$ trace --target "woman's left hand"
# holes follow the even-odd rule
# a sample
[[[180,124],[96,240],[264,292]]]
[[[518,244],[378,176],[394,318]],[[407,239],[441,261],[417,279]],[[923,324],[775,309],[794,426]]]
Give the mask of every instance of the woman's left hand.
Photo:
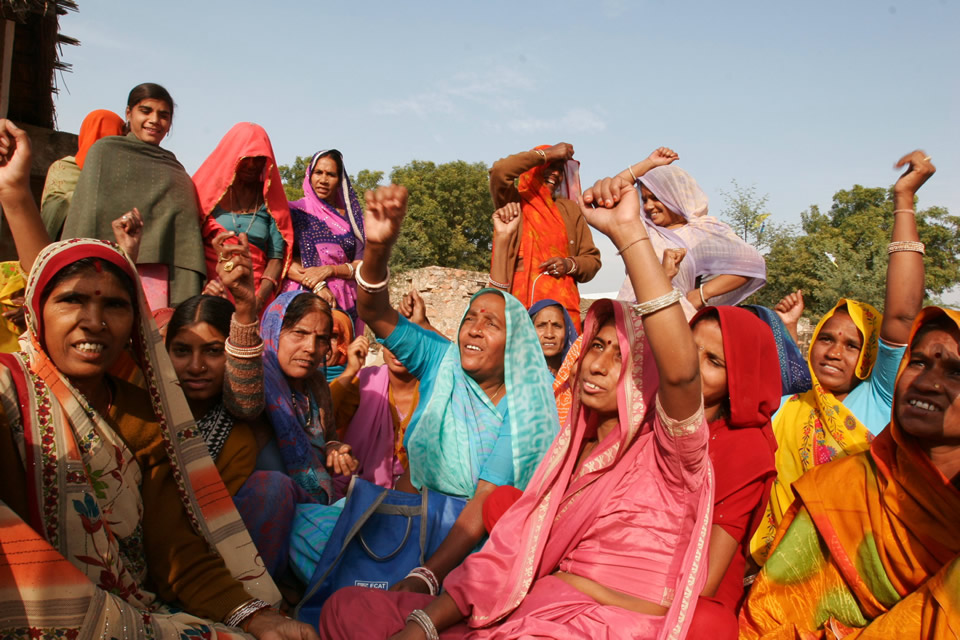
[[[136,263],[142,238],[142,232],[144,225],[143,219],[137,207],[132,209],[113,221],[111,225],[116,242],[133,263]]]
[[[359,461],[352,455],[352,447],[348,444],[333,442],[327,448],[327,455],[326,466],[336,474],[349,475],[356,471],[359,467]]]
[[[556,278],[560,278],[566,275],[572,268],[572,259],[566,258],[555,257],[547,260],[539,265],[539,269],[540,271]]]
[[[335,275],[335,270],[333,266],[329,265],[305,268],[301,282],[304,286],[311,290],[318,284],[326,281]]]

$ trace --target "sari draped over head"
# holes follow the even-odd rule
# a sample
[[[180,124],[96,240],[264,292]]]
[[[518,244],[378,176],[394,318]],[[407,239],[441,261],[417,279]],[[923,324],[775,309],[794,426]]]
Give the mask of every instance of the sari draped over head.
[[[86,116],[81,124],[78,140],[78,150],[74,157],[67,156],[53,163],[48,170],[41,200],[41,216],[50,237],[54,241],[58,240],[82,169],[89,149],[95,142],[104,137],[122,135],[124,121],[120,116],[109,110],[94,110]]]
[[[528,311],[531,320],[535,320],[536,315],[545,308],[552,306],[556,306],[562,311],[564,322],[564,341],[561,353],[561,361],[565,358],[574,342],[579,338],[576,327],[569,313],[558,301],[550,299],[545,299],[537,302],[530,307]]]
[[[342,161],[342,154],[336,149],[318,151],[312,158],[303,181],[304,198],[289,203],[301,263],[304,269],[317,266],[346,264],[363,258],[365,242],[363,222],[363,211],[346,170],[345,166],[336,191],[333,195],[334,205],[318,197],[312,186],[311,179],[316,164],[322,155],[336,155]],[[357,335],[361,333],[364,325],[358,318],[356,308],[357,287],[355,280],[332,277],[327,280],[327,285],[337,301],[337,307],[347,312],[354,321]],[[304,289],[300,284],[288,279],[283,286],[284,291]],[[340,214],[337,209],[343,209],[344,215]]]
[[[188,298],[200,293],[206,277],[203,243],[200,231],[196,191],[190,177],[171,151],[140,141],[133,133],[125,136],[110,136],[97,141],[89,150],[63,228],[62,238],[86,238],[113,239],[112,221],[136,207],[143,216],[144,224],[137,263],[140,269],[147,265],[160,265],[167,270],[169,303],[160,306],[176,306]]]
[[[131,346],[143,374],[183,506],[196,532],[221,556],[233,577],[242,582],[249,595],[276,603],[281,596],[264,568],[199,434],[171,363],[152,322],[134,265],[112,243],[80,239],[54,243],[42,251],[36,260],[26,289],[27,334],[24,353],[1,356],[0,391],[8,418],[22,421],[14,437],[26,470],[29,523],[20,520],[10,507],[0,505],[0,601],[6,603],[0,633],[25,634],[28,627],[45,637],[107,637],[122,629],[134,637],[181,638],[185,634],[206,633],[215,638],[237,637],[227,628],[184,613],[171,613],[146,587],[147,569],[141,526],[144,503],[140,489],[141,469],[125,441],[62,374],[44,351],[41,294],[53,275],[77,260],[90,257],[115,265],[131,278],[138,294]]]
[[[805,357],[777,313],[769,308],[758,305],[741,305],[755,314],[769,326],[773,333],[776,342],[782,390],[781,395],[789,395],[803,393],[811,389],[812,383],[809,366]]]
[[[709,424],[711,436],[709,454],[714,468],[715,482],[714,503],[718,512],[725,500],[733,499],[738,491],[759,480],[763,481],[762,499],[757,505],[735,554],[714,597],[734,613],[744,595],[743,580],[750,538],[761,522],[776,474],[775,459],[777,444],[770,421],[780,404],[781,392],[776,356],[777,346],[770,331],[761,320],[747,310],[730,306],[702,308],[691,321],[691,327],[705,317],[713,316],[718,319],[722,335],[728,392],[728,405],[723,415]],[[723,522],[714,518],[714,524],[723,526]]]
[[[313,498],[323,504],[333,503],[334,489],[326,465],[324,423],[329,417],[329,389],[322,375],[318,374],[311,377],[307,383],[309,404],[308,416],[301,415],[293,400],[293,392],[279,363],[277,354],[283,320],[289,305],[297,296],[308,293],[296,291],[281,294],[264,311],[261,321],[260,331],[264,344],[263,364],[264,368],[264,388],[266,399],[266,411],[273,429],[287,473]]]
[[[685,294],[699,286],[698,278],[706,281],[712,277],[725,274],[742,276],[749,279],[747,283],[730,292],[709,298],[710,305],[736,305],[766,283],[766,267],[764,258],[757,250],[742,239],[727,224],[708,214],[708,197],[691,176],[679,167],[668,165],[653,168],[637,179],[639,183],[651,191],[662,204],[688,221],[678,229],[673,230],[653,224],[645,214],[641,216],[647,227],[651,242],[660,260],[666,248],[682,248],[688,251],[679,265],[679,271],[672,281],[673,285]],[[634,302],[636,298],[628,277],[621,288],[617,298]],[[688,319],[695,313],[692,306],[681,298]]]
[[[573,320],[578,331],[580,327],[580,298],[576,281],[569,275],[557,278],[542,272],[539,267],[542,263],[551,258],[569,257],[569,241],[564,220],[544,179],[543,175],[548,165],[539,165],[521,174],[516,184],[520,195],[523,221],[519,250],[522,268],[513,275],[511,293],[527,307],[542,299],[551,299],[557,301],[566,309]],[[571,159],[565,162],[563,183],[557,189],[557,195],[578,203],[580,197],[579,162]],[[550,145],[541,145],[535,149],[548,149]]]
[[[243,158],[265,157],[266,161],[263,176],[263,200],[285,243],[281,281],[289,267],[293,253],[294,233],[289,209],[271,142],[265,130],[255,123],[245,122],[234,125],[192,177],[199,197],[201,226],[204,242],[207,276],[211,280],[216,278],[217,253],[213,249],[212,240],[226,229],[215,220],[213,212],[236,179],[237,166]],[[267,254],[262,250],[250,243],[250,251],[253,262],[256,286],[260,281],[267,262]]]
[[[797,499],[781,523],[770,555],[740,614],[740,638],[960,638],[960,497],[960,490],[937,468],[912,436],[898,424],[896,405],[890,425],[873,440],[868,450],[813,470],[794,483]],[[910,344],[923,324],[946,317],[960,328],[960,312],[928,306],[915,318]],[[910,360],[909,352],[902,360],[898,380]]]
[[[779,446],[776,457],[777,477],[773,484],[770,500],[763,522],[751,542],[751,552],[757,564],[763,564],[779,524],[794,498],[791,484],[813,467],[867,449],[872,438],[871,433],[843,403],[821,386],[811,366],[812,388],[808,391],[794,395],[784,402],[773,423],[773,427]],[[868,378],[876,361],[882,316],[875,308],[868,304],[842,298],[833,309],[823,316],[815,329],[808,354],[808,358],[823,326],[839,309],[846,309],[864,339],[855,372],[860,381]]]
[[[575,398],[570,420],[564,424],[521,498],[501,518],[484,547],[448,575],[443,585],[466,614],[469,627],[487,627],[501,621],[522,605],[537,581],[549,577],[577,546],[602,509],[617,510],[607,502],[654,443],[655,398],[658,386],[658,373],[639,317],[624,303],[602,299],[592,306],[585,323],[584,339],[588,344],[601,328],[604,317],[614,316],[623,366],[618,384],[619,425],[592,450],[581,466],[577,463],[586,442],[597,436],[597,421]],[[690,509],[684,515],[679,549],[669,572],[674,587],[667,613],[662,617],[631,613],[634,636],[645,623],[655,629],[657,638],[683,638],[706,578],[713,486],[708,464],[703,466],[698,489],[681,501]],[[596,627],[602,627],[604,607],[586,597],[592,603],[584,610],[577,601],[557,600],[549,608],[560,623],[581,612],[597,620]],[[551,637],[550,633],[533,633],[536,622],[526,622],[523,637]],[[645,487],[637,490],[671,492],[664,488]],[[591,546],[605,544],[594,539]],[[611,539],[610,546],[623,543]]]
[[[420,418],[407,437],[406,446],[413,486],[419,488],[423,486],[454,496],[473,497],[482,467],[481,462],[493,449],[502,429],[510,429],[515,487],[524,489],[559,428],[552,398],[550,374],[544,364],[543,353],[526,310],[515,297],[486,287],[475,294],[470,300],[486,294],[501,295],[505,301],[506,339],[504,350],[504,375],[505,395],[497,407],[461,366],[459,344],[451,343],[438,368],[433,390]]]

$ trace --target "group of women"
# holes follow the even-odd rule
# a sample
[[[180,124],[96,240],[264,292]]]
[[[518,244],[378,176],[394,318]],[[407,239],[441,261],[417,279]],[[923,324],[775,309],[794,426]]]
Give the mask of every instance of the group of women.
[[[913,208],[915,193],[935,169],[922,151],[905,156],[897,184],[884,315],[864,303],[844,299],[817,325],[805,366],[789,330],[803,306],[798,293],[773,310],[733,306],[765,283],[763,259],[707,213],[706,197],[667,147],[581,193],[571,145],[538,148],[497,162],[490,176],[496,204],[490,286],[473,295],[453,341],[432,330],[416,299],[394,309],[388,294],[390,256],[406,212],[406,189],[392,185],[367,194],[364,215],[336,151],[315,154],[304,181],[304,199],[287,203],[268,138],[256,124],[234,126],[191,182],[160,144],[172,121],[173,100],[154,84],[131,92],[124,138],[103,115],[81,138],[89,143],[49,181],[42,215],[29,196],[30,139],[10,122],[0,120],[0,200],[27,278],[22,352],[0,356],[0,584],[4,637],[109,637],[408,638],[956,637],[960,501],[960,314],[935,308],[922,310],[924,268]],[[348,586],[327,601],[317,630],[287,616],[311,572],[296,560],[298,539],[323,544],[319,528],[335,521],[348,479],[355,475],[390,489],[436,491],[462,500],[461,510],[435,550],[388,591]],[[590,279],[600,265],[587,225],[610,237],[627,272],[620,300],[595,302],[581,324],[575,282]],[[364,368],[364,325],[382,342],[384,366]],[[176,261],[188,230],[196,230],[204,265]]]

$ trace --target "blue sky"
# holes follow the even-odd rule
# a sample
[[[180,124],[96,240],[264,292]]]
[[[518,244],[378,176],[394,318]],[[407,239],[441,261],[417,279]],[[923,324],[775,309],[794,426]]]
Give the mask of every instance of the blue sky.
[[[109,107],[122,114],[128,90],[142,81],[161,82],[178,102],[172,133],[164,143],[192,174],[234,122],[255,120],[267,129],[281,164],[330,146],[343,150],[348,171],[383,170],[418,159],[442,162],[459,159],[486,162],[542,143],[571,142],[575,147],[584,186],[642,158],[659,145],[671,146],[711,198],[711,211],[719,215],[732,178],[767,195],[774,221],[795,222],[810,204],[828,207],[834,192],[854,185],[887,186],[896,180],[893,161],[918,146],[932,155],[939,172],[921,191],[921,206],[938,204],[960,213],[960,88],[956,67],[960,54],[960,4],[957,0],[762,2],[603,0],[591,3],[443,2],[265,2],[206,0],[157,2],[80,0],[80,12],[62,17],[62,31],[83,41],[80,47],[64,47],[63,56],[74,71],[59,78],[58,128],[75,132],[87,111]],[[615,291],[623,271],[609,243],[598,238],[606,265],[584,292]]]

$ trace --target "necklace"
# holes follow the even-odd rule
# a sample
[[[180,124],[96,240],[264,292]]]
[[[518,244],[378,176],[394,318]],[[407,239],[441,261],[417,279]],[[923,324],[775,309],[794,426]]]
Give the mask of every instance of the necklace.
[[[496,405],[500,398],[502,400],[501,392],[505,392],[505,382],[502,382],[495,393],[490,397],[491,402]]]
[[[245,233],[249,234],[250,229],[256,220],[258,211],[261,207],[261,199],[262,195],[255,192],[253,206],[242,207],[237,194],[235,190],[233,194],[234,207],[242,210],[238,212],[231,211],[231,216],[237,235],[241,233]],[[240,224],[237,219],[237,215],[250,215],[250,221],[244,231],[239,232]]]

